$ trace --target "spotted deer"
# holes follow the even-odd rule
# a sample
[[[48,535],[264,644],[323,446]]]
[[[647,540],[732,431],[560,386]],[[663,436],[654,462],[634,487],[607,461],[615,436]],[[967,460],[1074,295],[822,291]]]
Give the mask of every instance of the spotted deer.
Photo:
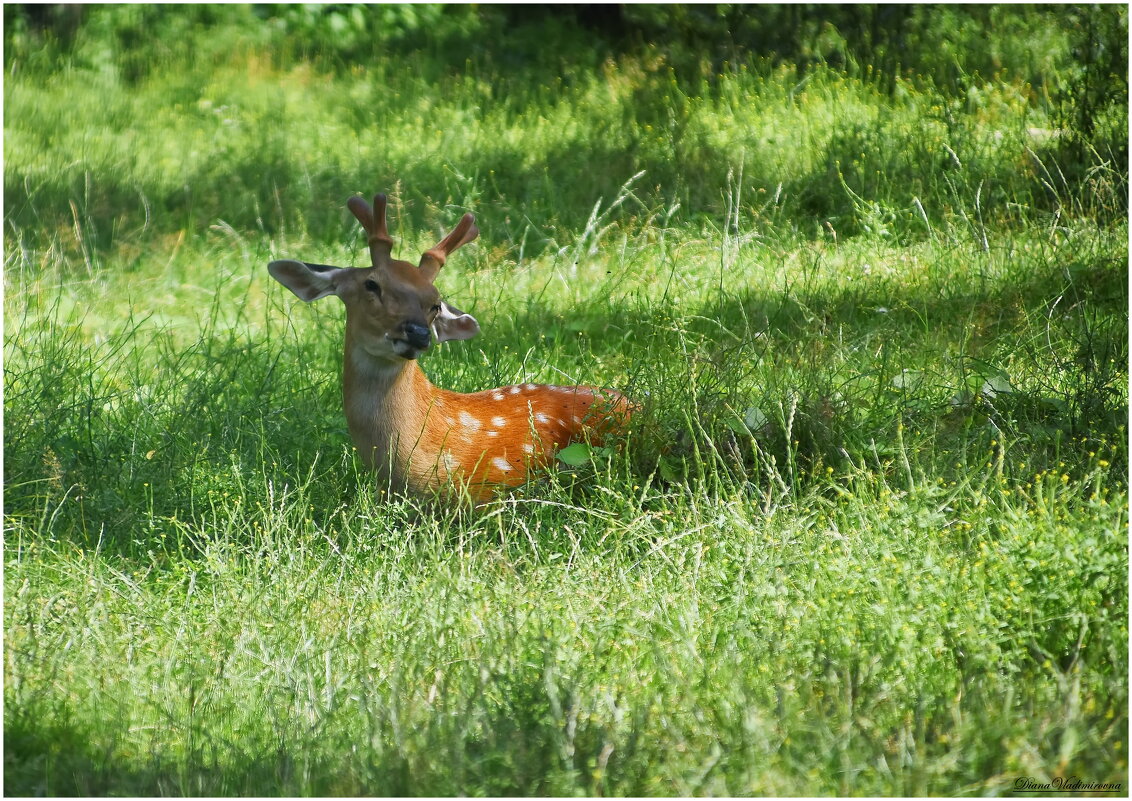
[[[472,214],[465,214],[457,226],[434,247],[423,254],[418,265],[392,258],[393,241],[386,226],[386,196],[378,193],[372,207],[361,197],[351,197],[346,204],[367,233],[372,268],[343,268],[292,260],[275,260],[268,265],[269,273],[303,301],[310,302],[335,294],[346,306],[343,382],[344,406],[349,432],[362,460],[385,480],[391,489],[417,496],[468,497],[479,506],[489,501],[499,488],[521,485],[533,471],[553,461],[555,450],[580,440],[599,445],[604,436],[624,426],[630,413],[628,401],[618,392],[591,387],[521,384],[465,394],[433,386],[416,360],[436,342],[470,339],[480,331],[476,319],[443,301],[433,282],[453,251],[478,237]]]

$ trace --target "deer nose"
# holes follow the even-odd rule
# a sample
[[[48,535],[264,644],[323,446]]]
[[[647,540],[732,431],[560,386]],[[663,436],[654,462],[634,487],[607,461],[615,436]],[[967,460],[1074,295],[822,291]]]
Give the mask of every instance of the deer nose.
[[[409,345],[418,350],[424,350],[429,347],[431,340],[431,336],[430,329],[425,325],[414,323],[404,323],[403,328],[404,336]]]

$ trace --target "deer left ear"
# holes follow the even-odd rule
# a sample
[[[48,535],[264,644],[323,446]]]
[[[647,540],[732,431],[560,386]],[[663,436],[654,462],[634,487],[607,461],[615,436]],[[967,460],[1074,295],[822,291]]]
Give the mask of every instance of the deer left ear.
[[[273,277],[305,302],[311,302],[336,293],[336,281],[348,270],[324,265],[315,265],[293,260],[275,260],[268,265],[268,270]]]
[[[432,323],[432,329],[437,342],[442,342],[452,340],[467,340],[479,333],[480,328],[475,318],[441,301],[440,309]]]

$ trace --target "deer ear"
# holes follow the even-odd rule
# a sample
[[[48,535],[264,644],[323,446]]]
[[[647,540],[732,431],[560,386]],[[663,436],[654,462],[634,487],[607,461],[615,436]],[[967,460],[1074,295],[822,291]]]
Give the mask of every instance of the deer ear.
[[[339,274],[344,273],[346,269],[320,265],[309,265],[303,262],[292,260],[279,260],[269,263],[268,268],[271,275],[303,301],[311,302],[336,292],[336,280]]]
[[[440,310],[432,322],[432,329],[437,342],[442,342],[452,340],[467,340],[479,333],[480,328],[475,318],[441,301]]]

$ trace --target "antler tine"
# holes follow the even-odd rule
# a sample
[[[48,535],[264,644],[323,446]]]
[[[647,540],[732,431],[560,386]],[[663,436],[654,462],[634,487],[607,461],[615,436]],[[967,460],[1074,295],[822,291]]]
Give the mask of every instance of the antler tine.
[[[448,256],[458,248],[474,240],[479,235],[479,230],[474,224],[474,215],[466,213],[454,230],[433,248],[427,251],[422,255],[419,266],[421,271],[428,280],[434,280],[436,276],[444,265]]]
[[[384,267],[390,262],[393,242],[388,232],[386,220],[387,197],[383,194],[376,194],[372,209],[363,198],[357,196],[351,197],[346,204],[367,233],[373,267]]]

